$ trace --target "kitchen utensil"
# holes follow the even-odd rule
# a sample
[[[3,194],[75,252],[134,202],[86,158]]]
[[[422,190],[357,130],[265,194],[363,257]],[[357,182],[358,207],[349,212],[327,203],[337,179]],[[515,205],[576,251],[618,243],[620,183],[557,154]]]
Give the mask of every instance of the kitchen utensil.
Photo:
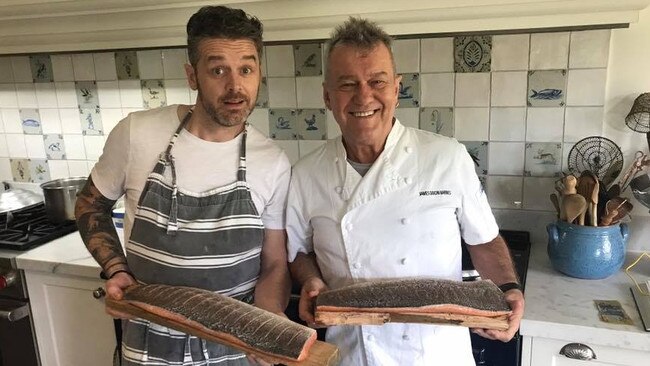
[[[555,193],[551,193],[550,195],[550,199],[557,212],[558,216],[561,220],[566,220],[566,217],[562,217],[562,213],[560,207],[560,205],[558,197]]]
[[[568,159],[568,169],[574,174],[579,174],[586,170],[590,171],[607,185],[611,184],[620,173],[623,166],[623,155],[621,149],[612,141],[604,137],[598,136],[589,136],[575,143],[569,152]]]
[[[39,204],[43,202],[44,198],[36,193],[29,190],[14,188],[10,188],[5,182],[5,190],[0,193],[0,213],[9,212],[31,207]]]
[[[635,177],[635,176],[646,164],[650,164],[650,159],[641,151],[637,151],[633,162],[624,175],[618,182],[617,184],[612,185],[608,191],[611,198],[617,196],[626,189],[631,179]]]
[[[642,191],[646,190],[646,189],[650,188],[650,176],[647,174],[640,174],[630,181],[629,187],[633,190]]]
[[[633,208],[633,204],[628,200],[627,199],[624,203],[617,208],[617,213],[612,219],[611,225],[613,225],[617,223],[631,212]]]
[[[607,226],[611,224],[614,218],[614,217],[618,216],[619,210],[624,203],[627,202],[627,199],[619,197],[616,197],[606,202],[605,213],[601,219],[600,226]]]
[[[587,207],[587,203],[585,199],[582,195],[577,194],[573,194],[564,197],[562,201],[562,210],[561,216],[565,217],[567,222],[571,223],[578,218],[580,223],[580,225],[584,225],[584,214]]]
[[[595,208],[593,205],[594,190],[596,190],[597,181],[592,174],[588,171],[583,171],[578,180],[577,187],[576,186],[577,193],[585,198],[587,205],[587,217],[591,225],[594,226],[592,213]],[[585,220],[581,220],[583,225]]]
[[[577,178],[573,175],[566,175],[562,180],[563,185],[564,187],[561,194],[565,195],[576,194],[577,192],[576,193]]]
[[[52,223],[62,223],[69,220],[75,220],[74,212],[74,208],[76,200],[76,194],[82,189],[86,182],[87,177],[72,177],[54,180],[41,184],[45,199],[45,209],[47,217]]]

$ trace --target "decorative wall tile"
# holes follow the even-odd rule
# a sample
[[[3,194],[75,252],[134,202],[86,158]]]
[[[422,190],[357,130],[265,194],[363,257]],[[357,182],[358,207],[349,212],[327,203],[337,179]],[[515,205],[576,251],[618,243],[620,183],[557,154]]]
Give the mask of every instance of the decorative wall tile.
[[[416,73],[420,71],[420,39],[408,39],[406,40],[397,40],[392,43],[392,49],[397,72],[400,73]]]
[[[567,68],[569,45],[569,32],[561,32],[559,33],[535,33],[531,34],[530,45],[530,61],[529,65],[531,70],[563,69]]]
[[[142,95],[143,101],[143,106],[149,109],[161,107],[167,105],[165,90],[163,80],[141,80]]]
[[[298,44],[293,46],[295,66],[295,76],[318,76],[322,75],[322,51],[320,43],[313,43],[311,44]]]
[[[424,107],[449,106],[453,106],[454,104],[455,78],[453,73],[436,73],[434,74],[420,74],[421,104]]]
[[[469,154],[474,162],[475,168],[477,175],[488,175],[488,141],[462,141],[466,148]]]
[[[101,53],[94,53],[93,57],[95,68],[96,80],[108,81],[117,80],[117,76],[115,60],[115,52],[103,52]]]
[[[586,137],[591,136],[600,135],[603,127],[603,107],[567,107],[565,115],[564,136],[564,142],[576,142]]]
[[[492,208],[497,208],[520,209],[522,204],[523,177],[491,176],[488,179],[487,192],[488,200]]]
[[[28,159],[10,159],[11,168],[12,170],[12,174],[14,181],[21,182],[30,182],[31,180],[29,161]]]
[[[607,69],[586,69],[582,70],[569,70],[567,89],[567,105],[576,106],[600,106],[604,104],[606,85]]]
[[[511,72],[492,72],[491,95],[491,106],[526,106],[526,95],[528,76],[526,71],[513,71]]]
[[[437,38],[421,39],[421,51],[420,70],[422,73],[427,72],[454,72],[454,40],[451,36],[446,38]]]
[[[485,107],[489,106],[490,94],[490,73],[458,73],[456,76],[455,101],[455,106],[460,107]]]
[[[13,72],[11,64],[11,60],[10,58],[5,56],[6,57],[0,57],[0,83],[10,83],[14,82]]]
[[[491,69],[491,60],[492,36],[458,36],[454,38],[454,67],[455,71],[460,73],[465,72],[489,72]]]
[[[139,78],[142,79],[163,79],[164,77],[163,67],[162,60],[162,51],[159,49],[152,50],[144,50],[136,52],[138,62]]]
[[[267,78],[268,85],[269,97],[269,106],[273,108],[296,108],[296,83],[295,78],[277,77],[279,78],[272,77]]]
[[[603,68],[607,67],[609,51],[611,29],[605,29],[603,30],[595,30],[571,32],[570,41],[569,68]]]
[[[566,70],[559,70],[539,71],[536,70],[528,72],[528,105],[537,107],[564,106],[566,95]]]
[[[524,173],[525,176],[536,176],[557,177],[561,175],[562,145],[559,143],[526,143],[526,151]]]
[[[43,183],[51,180],[50,176],[49,167],[46,159],[30,159],[29,163],[30,175],[30,181],[34,183]]]
[[[41,118],[38,109],[20,109],[19,112],[23,130],[25,134],[42,134]]]
[[[290,109],[269,109],[269,137],[276,140],[293,140],[297,139],[298,132],[296,110]]]
[[[489,130],[489,108],[454,108],[454,137],[459,140],[466,141],[483,141],[488,140]]]
[[[33,82],[31,71],[30,61],[28,56],[11,56],[11,61],[14,79],[15,83],[23,83],[27,82],[29,83]]]
[[[63,139],[63,135],[59,134],[49,134],[47,135],[43,135],[43,143],[46,153],[47,159],[55,159],[57,160],[66,159],[65,149],[65,145]]]
[[[527,114],[526,135],[526,141],[531,142],[553,142],[562,140],[564,120],[564,108],[528,108]]]
[[[295,116],[297,137],[301,140],[327,140],[327,127],[325,109],[298,109]]]
[[[395,116],[400,122],[402,124],[407,127],[419,128],[419,115],[420,111],[419,108],[396,108],[395,112]]]
[[[78,81],[87,81],[96,80],[93,56],[89,53],[82,54],[73,54],[72,57],[74,75],[74,79]]]
[[[517,108],[497,108],[495,107],[490,109],[490,141],[525,141],[526,135],[526,108],[521,107]]]
[[[180,49],[166,49],[162,50],[163,71],[165,79],[186,79],[186,74],[184,65],[188,63],[187,50],[178,48]]]
[[[491,71],[497,71],[522,70],[528,70],[529,44],[530,34],[515,34],[513,35],[497,35],[492,38],[493,43],[491,59]]]
[[[296,84],[297,106],[300,108],[324,108],[323,93],[323,89],[322,85],[323,81],[322,77],[318,76],[312,77],[298,77],[295,79]]]
[[[453,108],[447,107],[428,107],[424,108],[420,108],[420,117],[419,128],[428,131],[449,137],[453,137],[454,135]]]
[[[97,86],[95,81],[79,81],[75,83],[78,104],[79,108],[99,108],[99,100],[97,90]]]
[[[133,79],[137,79],[140,77],[139,71],[136,51],[119,51],[115,53],[115,61],[117,77],[120,80]]]
[[[49,82],[54,82],[53,75],[52,64],[49,55],[33,55],[29,57],[30,61],[30,65],[32,77],[34,83]]]
[[[398,101],[399,103],[398,107],[403,108],[414,107],[418,107],[420,103],[420,89],[419,74],[415,73],[406,73],[402,75],[399,87]]]
[[[279,45],[277,46],[267,46],[266,49],[267,69],[269,77],[295,77],[293,46],[289,45]]]
[[[490,141],[488,152],[490,174],[495,175],[507,175],[522,176],[524,168],[525,148],[525,143],[521,142],[496,142]]]
[[[102,135],[103,133],[102,121],[99,108],[89,109],[84,108],[79,110],[80,112],[80,116],[81,128],[84,135]]]
[[[74,73],[72,65],[72,56],[69,54],[59,54],[57,55],[51,55],[50,60],[52,65],[53,75],[53,80],[58,82],[59,81],[74,81]]]
[[[54,83],[48,82],[34,84],[36,97],[37,101],[37,106],[40,108],[58,108],[56,92],[55,88]]]

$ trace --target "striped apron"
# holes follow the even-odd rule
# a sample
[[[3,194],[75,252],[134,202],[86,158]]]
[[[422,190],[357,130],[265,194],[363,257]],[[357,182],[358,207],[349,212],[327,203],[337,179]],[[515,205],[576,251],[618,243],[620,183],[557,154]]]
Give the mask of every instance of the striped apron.
[[[178,188],[172,150],[178,136],[191,116],[191,112],[184,118],[147,180],[139,201],[130,238],[127,247],[127,261],[138,282],[146,284],[154,283],[195,287],[209,290],[251,303],[260,268],[260,256],[264,233],[264,227],[253,201],[246,179],[246,131],[243,132],[236,182],[201,193],[186,192]],[[122,347],[122,365],[248,365],[245,355],[239,351],[222,345],[210,342],[140,319],[125,320]]]

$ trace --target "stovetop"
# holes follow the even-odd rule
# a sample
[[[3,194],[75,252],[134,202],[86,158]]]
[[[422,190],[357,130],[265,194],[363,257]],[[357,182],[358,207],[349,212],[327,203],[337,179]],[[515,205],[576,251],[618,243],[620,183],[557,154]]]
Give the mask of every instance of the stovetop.
[[[4,213],[0,214],[0,249],[5,249],[15,251],[25,251],[78,230],[74,221],[69,221],[59,224],[52,223],[47,218],[45,212],[44,204],[40,204],[35,206],[9,213]]]

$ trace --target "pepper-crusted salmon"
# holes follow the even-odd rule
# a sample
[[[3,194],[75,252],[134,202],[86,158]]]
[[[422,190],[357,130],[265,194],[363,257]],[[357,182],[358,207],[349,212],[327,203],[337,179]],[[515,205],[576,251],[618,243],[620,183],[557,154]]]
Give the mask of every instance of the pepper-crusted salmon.
[[[283,359],[300,361],[306,358],[310,347],[316,341],[316,331],[280,316],[234,299],[210,291],[194,288],[153,284],[136,286],[127,289],[124,296],[124,301],[132,305],[162,317],[202,331],[244,349],[254,349],[264,354]]]

